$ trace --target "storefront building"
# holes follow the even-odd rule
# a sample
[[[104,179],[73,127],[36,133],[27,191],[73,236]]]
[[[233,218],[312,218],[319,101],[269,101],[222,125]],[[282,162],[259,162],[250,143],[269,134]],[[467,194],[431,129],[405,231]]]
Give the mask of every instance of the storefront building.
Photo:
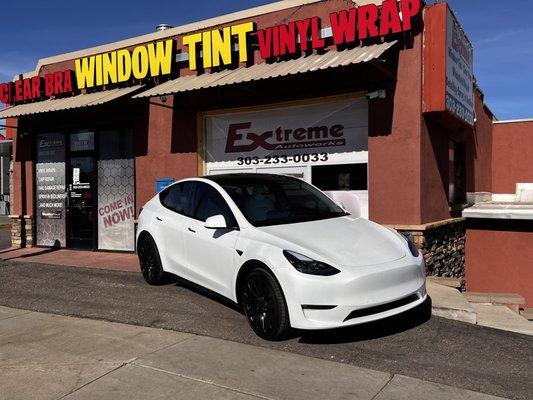
[[[0,113],[14,142],[13,244],[17,246],[55,246],[95,250],[134,251],[135,221],[143,204],[166,182],[199,175],[249,171],[291,174],[309,181],[330,194],[352,212],[412,234],[417,244],[425,250],[429,274],[464,277],[464,221],[460,216],[463,207],[480,192],[491,192],[492,117],[473,78],[473,48],[447,4],[426,6],[419,0],[394,1],[288,0],[95,48],[39,60],[36,70],[0,87],[0,100],[10,105]]]

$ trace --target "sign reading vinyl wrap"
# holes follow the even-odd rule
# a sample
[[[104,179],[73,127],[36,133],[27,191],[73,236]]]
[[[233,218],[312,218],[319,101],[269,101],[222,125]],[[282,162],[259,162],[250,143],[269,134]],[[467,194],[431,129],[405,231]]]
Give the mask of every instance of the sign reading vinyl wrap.
[[[446,109],[450,112],[473,126],[475,117],[474,108],[473,61],[473,48],[461,27],[450,9],[447,9],[447,24],[446,73]]]
[[[302,164],[322,164],[329,161],[337,155],[368,151],[368,107],[366,98],[346,99],[322,103],[274,108],[257,111],[237,112],[207,116],[205,120],[206,160],[209,169],[217,168],[260,167],[269,167]]]

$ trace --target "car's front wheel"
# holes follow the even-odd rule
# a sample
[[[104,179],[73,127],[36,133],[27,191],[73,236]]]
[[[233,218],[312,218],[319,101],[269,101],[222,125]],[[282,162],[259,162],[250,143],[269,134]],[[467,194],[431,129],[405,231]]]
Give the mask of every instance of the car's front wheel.
[[[251,327],[256,334],[264,339],[273,341],[282,339],[287,334],[290,329],[290,325],[288,312],[284,296],[281,287],[274,277],[266,270],[259,268],[251,271],[245,278],[241,288],[241,299],[244,312]]]
[[[158,249],[154,240],[149,234],[144,234],[139,240],[137,249],[141,271],[146,282],[152,285],[157,285],[162,283],[164,278],[164,274]]]

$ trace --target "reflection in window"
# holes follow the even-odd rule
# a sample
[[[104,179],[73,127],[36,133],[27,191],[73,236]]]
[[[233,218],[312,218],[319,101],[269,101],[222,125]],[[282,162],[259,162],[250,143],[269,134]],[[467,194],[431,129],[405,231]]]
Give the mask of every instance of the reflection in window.
[[[324,166],[312,166],[312,183],[321,190],[330,191],[368,190],[368,164],[363,164],[330,165]]]

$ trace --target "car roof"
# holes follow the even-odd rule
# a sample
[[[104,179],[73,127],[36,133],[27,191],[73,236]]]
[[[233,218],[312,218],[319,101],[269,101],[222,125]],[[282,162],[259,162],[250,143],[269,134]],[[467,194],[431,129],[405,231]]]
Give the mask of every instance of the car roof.
[[[260,183],[283,182],[291,180],[297,180],[297,178],[291,176],[276,174],[250,173],[227,173],[229,174],[211,175],[203,178],[214,182],[222,186],[230,184],[237,184]]]

